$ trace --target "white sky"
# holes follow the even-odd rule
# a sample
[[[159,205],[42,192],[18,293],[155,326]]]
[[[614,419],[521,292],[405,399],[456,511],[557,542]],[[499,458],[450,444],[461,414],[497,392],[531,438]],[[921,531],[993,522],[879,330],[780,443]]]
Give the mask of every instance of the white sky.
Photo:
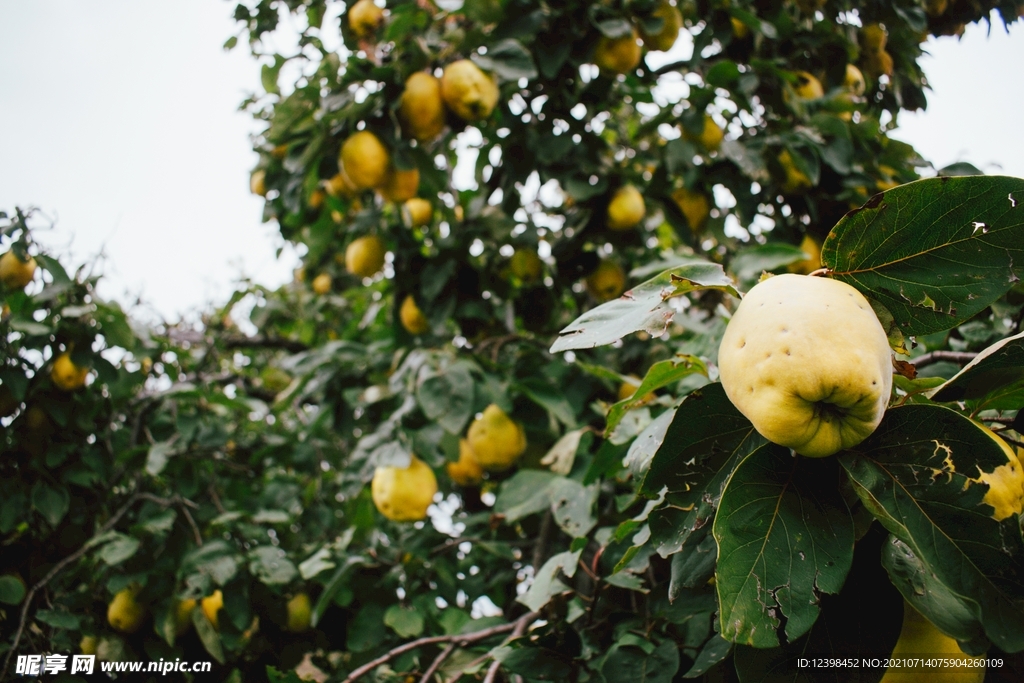
[[[274,251],[284,245],[274,226],[260,223],[262,201],[248,193],[248,175],[256,159],[247,137],[255,128],[248,115],[237,111],[238,104],[258,83],[259,68],[244,46],[227,53],[220,46],[237,29],[231,17],[234,3],[221,0],[0,0],[0,210],[34,204],[56,220],[55,229],[37,236],[40,242],[60,253],[71,252],[71,264],[105,253],[103,295],[127,303],[139,295],[163,316],[172,318],[225,299],[242,273],[272,288],[288,280],[298,261],[290,249],[278,260]],[[969,161],[987,171],[1024,177],[1024,137],[1018,133],[1024,93],[1017,67],[1024,62],[1024,41],[1018,26],[1009,37],[998,25],[987,38],[984,27],[971,27],[960,43],[951,38],[929,42],[924,67],[932,86],[927,114],[903,114],[898,134],[938,167],[957,161]]]

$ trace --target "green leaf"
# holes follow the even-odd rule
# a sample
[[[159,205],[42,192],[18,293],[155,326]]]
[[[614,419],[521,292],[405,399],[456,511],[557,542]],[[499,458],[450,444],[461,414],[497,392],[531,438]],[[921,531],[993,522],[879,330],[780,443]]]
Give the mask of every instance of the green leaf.
[[[561,478],[554,474],[543,470],[522,469],[502,484],[495,502],[494,509],[495,513],[502,514],[508,522],[513,522],[546,509],[550,506],[551,500],[550,487],[554,481]]]
[[[521,647],[519,648],[507,648],[499,658],[504,668],[511,672],[525,677],[530,680],[540,680],[563,681],[568,680],[571,670],[571,664],[557,652],[544,647]]]
[[[298,572],[295,566],[288,558],[285,552],[281,548],[270,546],[261,546],[250,552],[249,561],[249,570],[263,583],[267,585],[284,585],[290,582],[297,576]]]
[[[191,618],[193,626],[204,648],[217,662],[223,664],[225,660],[222,643],[218,632],[210,621],[205,615],[202,609],[194,609],[191,614]]]
[[[523,604],[533,611],[539,610],[548,603],[553,596],[558,595],[571,589],[557,577],[562,574],[571,579],[575,573],[582,550],[574,552],[562,552],[548,559],[536,573],[534,580],[525,594],[519,597],[517,601]]]
[[[695,356],[689,355],[679,355],[673,358],[655,363],[647,372],[637,390],[628,398],[614,404],[610,409],[606,421],[605,434],[606,438],[611,434],[628,411],[645,403],[649,393],[673,384],[685,377],[697,373],[707,376],[708,372],[705,363]]]
[[[768,648],[796,639],[808,631],[817,619],[823,593],[839,593],[853,560],[854,532],[852,516],[838,491],[839,468],[835,460],[795,457],[789,449],[769,443],[753,452],[737,467],[723,493],[712,531],[720,549],[715,575],[720,607],[721,636],[733,642]]]
[[[416,398],[427,419],[438,422],[448,433],[459,434],[473,413],[474,393],[474,381],[468,369],[463,364],[454,364],[441,373],[429,376],[421,380],[416,389]]]
[[[315,553],[299,564],[298,568],[300,575],[304,580],[308,580],[323,572],[336,567],[335,563],[331,561],[332,555],[330,550],[326,547],[322,547]]]
[[[575,412],[563,393],[545,380],[538,377],[527,377],[523,381],[516,383],[514,387],[532,401],[546,410],[567,428],[572,428],[576,426]]]
[[[574,538],[585,537],[596,524],[597,520],[593,513],[599,494],[599,488],[596,484],[586,487],[571,479],[560,478],[553,481],[550,486],[551,498],[551,507],[555,521],[561,529]]]
[[[398,604],[393,604],[384,613],[384,623],[392,629],[398,635],[403,638],[410,638],[419,636],[424,630],[424,617],[415,606],[404,607]]]
[[[668,270],[631,289],[617,299],[601,304],[581,316],[560,332],[560,336],[551,347],[551,354],[573,349],[591,348],[612,343],[628,334],[642,330],[654,336],[663,334],[676,312],[667,304],[670,299],[695,291],[710,289],[720,290],[738,297],[738,293],[720,265],[696,259],[691,264]]]
[[[221,539],[208,542],[185,557],[182,561],[182,570],[194,569],[198,573],[210,576],[217,585],[223,586],[234,577],[237,572],[239,563],[233,548]]]
[[[923,567],[936,581],[968,603],[974,616],[981,621],[987,637],[1004,651],[1015,652],[1024,649],[1024,602],[1021,598],[1019,568],[1024,560],[1024,547],[1016,514],[998,522],[991,517],[995,508],[983,501],[989,488],[975,477],[1006,465],[1006,454],[994,440],[969,419],[946,407],[931,405],[909,405],[889,410],[872,436],[852,451],[838,456],[858,496],[884,527],[907,546]]]
[[[672,640],[665,640],[648,654],[640,647],[629,645],[625,646],[617,642],[610,648],[601,665],[601,674],[605,683],[671,683],[680,665],[679,653]]]
[[[26,592],[26,587],[23,581],[16,576],[8,574],[0,576],[0,603],[11,605],[17,605],[24,599]]]
[[[79,628],[81,624],[81,619],[79,616],[66,612],[51,610],[45,610],[41,609],[36,612],[35,616],[36,620],[56,628],[73,630]]]
[[[384,608],[376,603],[370,603],[363,607],[351,622],[347,630],[347,648],[353,652],[367,652],[381,643],[387,636],[384,620]]]
[[[113,566],[121,563],[133,556],[138,550],[141,544],[139,540],[133,537],[122,534],[118,534],[114,539],[102,546],[96,555],[109,566]]]
[[[481,68],[495,73],[502,79],[515,82],[523,78],[530,80],[536,78],[538,74],[531,54],[519,41],[512,39],[506,39],[489,46],[486,55],[475,54],[470,58]]]
[[[268,94],[280,94],[278,83],[278,77],[281,69],[287,60],[279,55],[274,55],[274,63],[261,65],[261,82],[263,87]]]
[[[70,504],[70,496],[64,488],[53,488],[38,480],[33,486],[31,494],[32,507],[38,511],[51,526],[56,527],[68,511]]]
[[[741,287],[748,289],[756,284],[762,273],[766,271],[770,272],[782,267],[810,257],[801,250],[799,246],[778,242],[769,243],[746,248],[739,250],[731,262],[730,267]]]
[[[1014,410],[1024,407],[1024,332],[1002,340],[985,349],[956,375],[945,383],[931,396],[932,400],[942,402],[964,401],[973,408],[973,412],[980,410]]]
[[[967,321],[1003,295],[1024,273],[1024,179],[996,176],[930,178],[909,183],[873,196],[864,206],[849,213],[835,226],[822,247],[822,262],[835,278],[850,284],[888,308],[905,334],[915,335],[945,330]]]
[[[150,447],[146,460],[145,466],[146,472],[152,476],[157,476],[164,470],[173,451],[174,443],[177,440],[172,438],[171,440],[153,443]]]

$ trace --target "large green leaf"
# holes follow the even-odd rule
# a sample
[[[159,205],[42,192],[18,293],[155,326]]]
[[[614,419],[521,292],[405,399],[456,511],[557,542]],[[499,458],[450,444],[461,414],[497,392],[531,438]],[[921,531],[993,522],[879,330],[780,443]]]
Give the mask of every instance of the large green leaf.
[[[441,372],[421,378],[418,384],[416,392],[417,401],[427,418],[437,422],[449,432],[455,434],[460,433],[472,414],[474,395],[474,381],[466,364],[455,364]]]
[[[716,289],[740,296],[720,265],[696,259],[692,263],[665,271],[628,291],[618,298],[595,307],[581,316],[560,332],[560,336],[551,347],[552,353],[575,349],[591,348],[612,343],[631,333],[643,330],[654,336],[664,333],[675,314],[675,310],[668,304],[669,300],[692,291]]]
[[[677,648],[672,641],[666,640],[656,647],[652,646],[650,652],[646,651],[639,646],[616,643],[610,648],[601,666],[601,674],[605,683],[671,683],[678,669],[680,662]]]
[[[833,277],[848,283],[882,303],[893,315],[905,334],[923,334],[949,329],[973,317],[1005,293],[1024,273],[1024,179],[994,176],[932,178],[913,182],[875,195],[861,208],[850,212],[837,224],[823,244],[821,259]]]
[[[716,581],[720,607],[721,636],[734,642],[762,648],[773,648],[806,634],[818,617],[822,595],[839,593],[853,560],[854,532],[853,519],[838,490],[839,468],[834,459],[813,459],[794,456],[789,449],[768,443],[747,456],[734,472],[722,496],[712,530],[719,547]]]
[[[839,456],[855,490],[868,509],[893,535],[908,546],[925,571],[947,590],[961,597],[984,627],[986,636],[1006,652],[1024,650],[1024,546],[1016,514],[998,523],[991,517],[994,508],[983,501],[989,488],[977,479],[979,472],[990,472],[1007,463],[1003,449],[971,420],[946,407],[930,405],[909,405],[889,410],[875,433],[851,452]]]
[[[606,420],[605,437],[610,436],[613,431],[628,411],[647,402],[649,393],[675,383],[684,377],[697,373],[707,375],[707,368],[704,362],[695,356],[689,355],[681,355],[674,358],[655,363],[647,372],[640,385],[631,396],[616,403],[610,409]]]
[[[944,384],[932,395],[932,399],[938,401],[964,401],[981,409],[1019,409],[1024,406],[1024,332],[1002,340],[988,347],[958,373]]]

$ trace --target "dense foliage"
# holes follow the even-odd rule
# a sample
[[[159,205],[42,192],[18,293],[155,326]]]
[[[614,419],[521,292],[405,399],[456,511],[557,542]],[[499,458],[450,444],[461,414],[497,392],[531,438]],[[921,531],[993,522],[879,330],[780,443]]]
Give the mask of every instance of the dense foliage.
[[[261,63],[264,87],[244,105],[265,123],[252,185],[286,238],[301,245],[304,264],[294,282],[274,292],[250,283],[198,323],[143,327],[95,295],[92,273],[70,273],[32,243],[33,215],[4,216],[3,243],[35,257],[44,273],[26,288],[5,287],[0,384],[0,653],[94,650],[106,659],[215,659],[217,680],[409,680],[730,681],[823,680],[796,668],[796,654],[887,656],[900,632],[900,594],[971,653],[1001,654],[1009,664],[986,680],[1017,680],[1024,662],[1024,552],[1018,509],[1004,516],[988,496],[1007,444],[1020,448],[1024,235],[1022,179],[979,177],[966,163],[912,183],[933,170],[907,145],[887,137],[902,110],[924,107],[926,85],[918,63],[926,36],[956,34],[966,22],[1017,19],[1015,3],[913,2],[679,3],[680,38],[670,41],[674,7],[651,0],[600,3],[499,0],[388,1],[385,14],[322,0],[261,0],[236,7],[241,34]],[[820,269],[867,295],[900,358],[890,409],[870,439],[834,457],[809,460],[765,441],[727,399],[717,379],[717,349],[732,310],[763,273]],[[410,75],[441,71],[465,58],[496,78],[495,110],[469,123],[448,104],[437,132],[417,135],[400,103]],[[378,468],[408,466],[414,454],[434,471],[439,489],[426,521],[394,522],[379,513],[369,484]],[[471,423],[493,404],[521,426],[526,448],[513,466],[469,476],[457,467]],[[418,217],[397,187],[361,181],[373,151],[342,155],[346,141],[367,130],[383,145],[387,177],[418,171],[412,194],[431,203]],[[107,605],[124,590],[142,609],[130,629],[111,626]],[[62,353],[90,373],[84,387],[64,387],[52,371]],[[297,31],[294,53],[264,54],[265,39],[284,21]],[[643,216],[623,221],[615,198],[639,189]],[[879,680],[879,669],[840,673],[835,680]],[[643,36],[645,60],[633,64],[634,32]]]

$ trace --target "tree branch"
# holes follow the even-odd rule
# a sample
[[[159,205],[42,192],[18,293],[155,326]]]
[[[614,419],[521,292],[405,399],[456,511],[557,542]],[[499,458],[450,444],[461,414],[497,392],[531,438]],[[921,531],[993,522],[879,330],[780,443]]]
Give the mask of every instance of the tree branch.
[[[517,620],[511,635],[505,642],[507,642],[522,635],[529,623],[536,619],[540,613],[532,612],[524,615]],[[493,683],[496,677],[501,664],[498,660],[494,660],[488,670],[482,683]]]
[[[977,353],[971,352],[960,352],[939,350],[923,354],[916,358],[911,359],[908,361],[917,367],[936,363],[942,361],[949,361],[964,364],[968,363],[976,358]]]
[[[404,653],[425,645],[444,643],[449,643],[455,646],[464,646],[500,634],[517,629],[521,623],[520,635],[526,624],[538,617],[539,613],[531,612],[522,616],[516,621],[465,634],[455,634],[443,636],[424,637],[396,647],[377,658],[357,668],[344,679],[343,683],[351,683],[379,666]]]
[[[224,339],[225,348],[230,349],[264,348],[273,349],[282,349],[293,353],[297,353],[309,350],[309,347],[301,342],[284,338],[258,336],[250,337],[237,336],[233,337],[228,337]]]
[[[450,643],[433,661],[430,666],[420,679],[420,683],[429,683],[431,678],[446,658],[455,650],[455,643]]]

